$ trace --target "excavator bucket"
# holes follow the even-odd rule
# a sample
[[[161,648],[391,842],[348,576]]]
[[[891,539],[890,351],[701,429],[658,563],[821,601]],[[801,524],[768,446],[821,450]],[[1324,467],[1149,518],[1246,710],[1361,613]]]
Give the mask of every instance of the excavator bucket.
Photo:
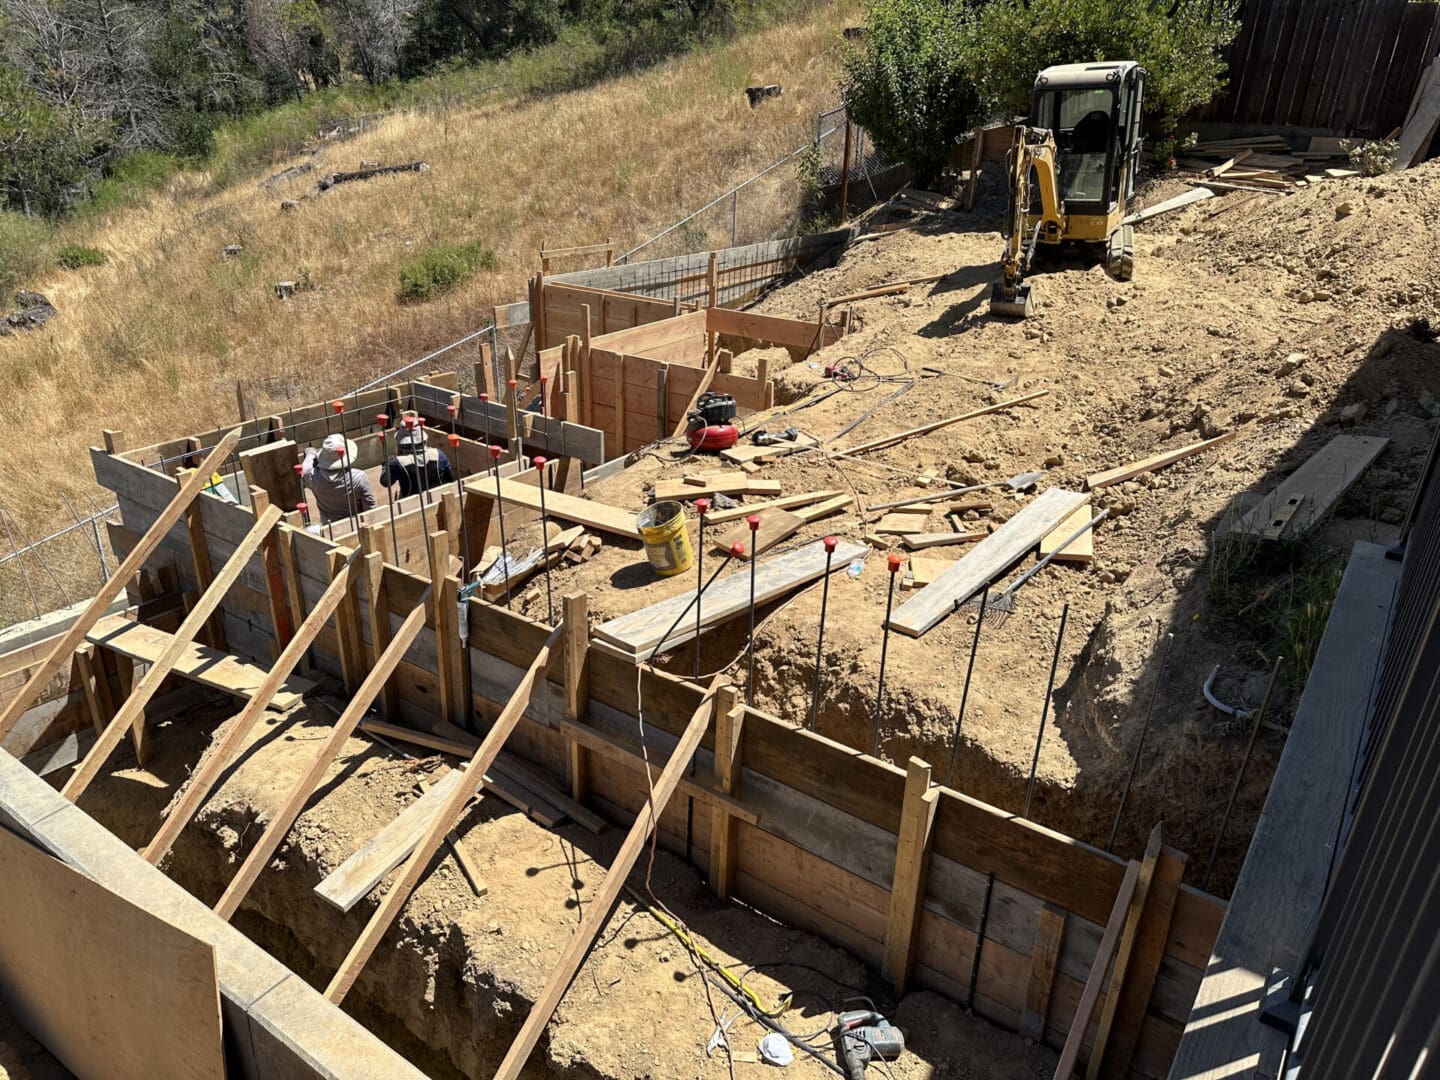
[[[997,283],[993,286],[990,304],[991,315],[1020,319],[1026,318],[1034,313],[1036,306],[1031,285],[1023,285],[1018,288],[1013,297],[1007,297],[1003,283]]]

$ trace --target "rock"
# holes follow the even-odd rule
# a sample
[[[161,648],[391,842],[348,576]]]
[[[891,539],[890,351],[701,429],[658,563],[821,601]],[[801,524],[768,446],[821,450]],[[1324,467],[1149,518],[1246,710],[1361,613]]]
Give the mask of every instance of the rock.
[[[1027,339],[1034,340],[1038,340],[1041,336],[1042,332],[1037,327],[1029,326],[1025,326],[1023,330],[1024,335]]]
[[[1313,299],[1318,302],[1330,300],[1332,295],[1328,290],[1318,289],[1313,292]]]
[[[1111,584],[1116,582],[1116,576],[1112,571],[1108,570],[1102,570],[1097,573],[1097,580],[1103,584]]]
[[[1299,292],[1297,296],[1298,303],[1307,304],[1312,302],[1316,299],[1313,291],[1306,289]]]
[[[1302,372],[1299,376],[1299,381],[1308,386],[1314,386],[1316,379],[1313,373],[1307,372]]]
[[[1350,215],[1354,212],[1354,208],[1353,204],[1347,201],[1339,204],[1335,207],[1335,214],[1336,220],[1340,220]]]
[[[297,283],[293,281],[282,281],[274,283],[273,289],[276,298],[283,301],[294,297],[297,287]]]
[[[299,204],[298,200],[291,199],[281,200],[279,208],[282,213],[286,213],[295,211],[299,208]]]
[[[1342,408],[1339,415],[1342,422],[1351,423],[1357,422],[1365,417],[1366,407],[1363,403],[1353,403]]]
[[[1062,466],[1065,462],[1065,458],[1063,452],[1058,451],[1044,458],[1043,466],[1048,469]]]
[[[1308,359],[1308,354],[1296,352],[1288,355],[1281,362],[1275,373],[1279,377],[1285,377],[1296,372]]]
[[[1440,417],[1440,404],[1432,394],[1428,391],[1421,391],[1417,399],[1417,403],[1419,407],[1428,417],[1433,418]]]
[[[1161,365],[1158,370],[1158,372],[1162,377],[1170,378],[1175,375],[1175,370],[1167,365]]]
[[[220,257],[222,260],[227,260],[240,254],[243,250],[243,246],[239,244],[231,244],[222,249]]]
[[[1303,381],[1297,380],[1288,387],[1286,392],[1289,396],[1297,398],[1303,398],[1308,396],[1310,392],[1310,388]]]
[[[58,311],[43,294],[29,290],[21,290],[16,293],[16,305],[22,309],[18,312],[10,314],[0,321],[0,336],[23,330],[32,330],[40,327],[58,315]]]
[[[1134,499],[1124,498],[1126,499],[1119,499],[1110,504],[1111,516],[1117,518],[1126,516],[1134,512],[1136,507],[1136,503]]]

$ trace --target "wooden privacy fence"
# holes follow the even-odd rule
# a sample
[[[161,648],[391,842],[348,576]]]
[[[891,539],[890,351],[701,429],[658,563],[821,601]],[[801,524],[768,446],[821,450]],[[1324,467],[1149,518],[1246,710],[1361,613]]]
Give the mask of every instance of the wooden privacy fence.
[[[949,789],[932,787],[920,762],[906,772],[755,709],[738,706],[708,721],[695,771],[659,816],[660,841],[707,872],[716,890],[841,946],[882,972],[898,988],[922,985],[972,1007],[988,1020],[1059,1047],[1065,1042],[1092,968],[1127,873],[1125,861]],[[507,749],[570,778],[573,797],[626,819],[636,816],[648,798],[641,747],[653,758],[672,752],[703,703],[705,688],[591,648],[587,631],[567,640],[564,662],[552,663],[531,693]],[[1179,883],[1185,856],[1166,849],[1154,863],[1148,898],[1129,937],[1128,963],[1079,1041],[1087,1047],[1105,1030],[1105,1075],[1164,1078],[1217,933],[1225,904]],[[444,581],[379,698],[389,720],[429,729],[442,720],[496,717],[552,642],[551,628],[476,599],[457,608],[453,575]],[[313,640],[314,663],[354,688],[384,649],[402,616],[417,617],[431,582],[369,555],[365,575],[350,575],[346,598]],[[327,539],[281,524],[284,605],[298,626],[344,569]],[[226,623],[232,649],[266,663],[278,643],[268,615],[278,586],[257,554],[222,602]],[[198,498],[197,535],[179,524],[151,559],[191,579],[189,542],[212,544],[216,560],[229,556],[256,522],[255,511],[205,495]],[[98,455],[97,474],[118,496],[129,532],[144,532],[174,496],[176,481],[119,456]],[[704,812],[687,814],[687,800],[699,801]]]
[[[1381,137],[1401,126],[1420,76],[1435,56],[1440,38],[1440,3],[1412,0],[1244,0],[1241,31],[1226,52],[1229,87],[1194,119],[1242,127],[1295,128],[1306,132]]]

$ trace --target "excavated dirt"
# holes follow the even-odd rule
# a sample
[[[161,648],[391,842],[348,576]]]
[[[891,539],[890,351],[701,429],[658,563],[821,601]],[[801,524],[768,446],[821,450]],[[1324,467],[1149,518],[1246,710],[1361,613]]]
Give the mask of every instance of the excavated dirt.
[[[747,426],[797,427],[838,449],[1039,389],[1048,396],[854,459],[802,453],[761,468],[790,494],[826,488],[855,494],[859,507],[924,493],[919,474],[970,485],[1043,470],[1041,485],[1083,490],[1086,475],[1232,430],[1236,439],[1165,470],[1097,493],[1093,505],[1110,508],[1089,567],[1052,565],[1024,586],[1007,623],[985,623],[956,757],[953,785],[1008,810],[1021,810],[1061,616],[1069,604],[1053,707],[1040,750],[1032,819],[1094,843],[1106,844],[1151,701],[1154,713],[1116,844],[1118,853],[1136,855],[1155,821],[1164,819],[1167,841],[1192,854],[1187,880],[1199,885],[1246,742],[1247,728],[1206,704],[1201,686],[1218,664],[1214,692],[1224,702],[1256,708],[1274,654],[1287,657],[1270,712],[1281,726],[1262,729],[1210,887],[1227,895],[1265,794],[1304,675],[1294,647],[1319,626],[1350,542],[1394,539],[1440,414],[1437,269],[1431,246],[1407,241],[1440,225],[1440,168],[1433,164],[1389,177],[1325,182],[1288,196],[1240,192],[1138,225],[1136,279],[1122,285],[1079,255],[1040,263],[1033,277],[1042,312],[1022,324],[990,318],[987,298],[997,267],[1000,193],[990,190],[975,214],[916,213],[913,229],[855,243],[838,264],[772,292],[758,310],[813,320],[818,300],[897,280],[947,273],[940,283],[851,305],[861,330],[801,363],[770,349],[779,415],[749,420]],[[1319,534],[1292,548],[1266,574],[1264,553],[1238,578],[1226,559],[1208,557],[1216,527],[1231,507],[1248,505],[1339,433],[1388,436],[1390,444]],[[899,764],[916,753],[947,772],[975,617],[961,611],[918,639],[891,635],[878,737],[880,755]],[[833,577],[825,629],[819,732],[862,749],[872,745],[887,584],[884,558],[872,553],[858,578]],[[755,702],[799,724],[809,711],[822,590],[816,585],[763,612],[755,643]],[[553,593],[587,590],[595,617],[615,617],[694,586],[694,580],[656,580],[633,545],[608,541],[596,559],[554,574]],[[638,510],[655,480],[726,467],[667,443],[644,454],[625,472],[589,486],[593,499]],[[706,635],[699,666],[706,675],[727,666],[742,685],[747,675],[745,619]],[[867,531],[856,507],[802,530],[785,547],[831,533],[856,541]],[[967,529],[995,528],[1030,498],[1001,491]],[[1260,585],[1272,575],[1282,582],[1250,611],[1216,592]],[[824,366],[844,359],[860,377],[825,400]],[[546,592],[537,584],[521,604],[530,615],[546,618]],[[695,651],[687,644],[670,655],[672,670],[693,673]],[[1188,189],[1168,179],[1144,192],[1149,203]],[[864,226],[902,219],[906,211],[888,207]],[[950,560],[967,550],[961,545],[921,553]],[[944,532],[952,527],[937,511],[921,527]],[[753,351],[736,357],[738,372],[752,367]]]
[[[489,891],[477,898],[451,853],[438,859],[365,969],[343,1007],[433,1077],[491,1076],[580,919],[625,833],[617,827],[597,836],[570,824],[549,831],[489,795],[467,812],[456,832]],[[909,1052],[891,1068],[898,1079],[1036,1080],[1054,1073],[1055,1054],[971,1017],[953,1003],[928,992],[913,993],[897,1003],[858,960],[810,935],[793,931],[741,905],[721,905],[694,870],[662,849],[654,857],[648,888],[720,962],[732,967],[768,1003],[793,990],[796,1005],[784,1018],[797,1035],[818,1032],[852,994],[870,994],[906,1032]],[[638,899],[647,895],[647,860],[643,856],[623,897],[567,994],[525,1076],[609,1080],[727,1077],[723,1052],[708,1060],[703,1051],[717,1022],[689,951]],[[314,886],[419,794],[418,782],[446,768],[439,759],[406,759],[362,737],[351,740],[235,919],[237,927],[318,988],[322,989],[369,918],[385,886],[344,915],[313,893]],[[317,693],[285,718],[272,714],[256,729],[238,760],[162,866],[170,876],[207,903],[215,902],[291,786],[300,776],[335,718],[338,699]],[[82,798],[80,806],[137,848],[144,844],[232,710],[219,706],[156,726],[152,761],[139,769],[127,743]],[[761,1032],[746,1020],[731,1028],[734,1049],[753,1053]],[[767,1066],[736,1062],[734,1076],[760,1076]],[[728,1016],[736,1009],[713,989],[714,1009]],[[803,1075],[830,1075],[818,1063],[797,1064]]]

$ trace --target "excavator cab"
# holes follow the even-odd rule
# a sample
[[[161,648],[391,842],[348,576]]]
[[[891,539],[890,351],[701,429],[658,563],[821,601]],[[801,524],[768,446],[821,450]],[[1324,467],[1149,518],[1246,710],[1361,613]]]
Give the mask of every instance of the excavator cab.
[[[1118,280],[1129,280],[1133,273],[1133,239],[1130,227],[1122,224],[1133,198],[1141,151],[1145,71],[1135,61],[1061,65],[1045,69],[1037,76],[1029,124],[1017,127],[1007,166],[1011,191],[1005,226],[1006,249],[1002,258],[1003,278],[992,295],[991,310],[997,314],[1025,317],[1033,308],[1033,296],[1023,280],[1038,246],[1075,242],[1103,245],[1106,270]]]

